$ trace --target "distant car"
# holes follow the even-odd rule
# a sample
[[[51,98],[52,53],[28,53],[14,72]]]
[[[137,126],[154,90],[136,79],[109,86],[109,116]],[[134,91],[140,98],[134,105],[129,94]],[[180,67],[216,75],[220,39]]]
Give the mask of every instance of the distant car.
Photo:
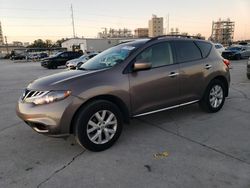
[[[239,45],[246,46],[250,46],[250,43],[246,42],[240,42]]]
[[[28,59],[33,59],[34,60],[46,58],[48,57],[48,54],[43,52],[42,53],[32,54],[28,56]]]
[[[217,51],[218,51],[221,55],[224,50],[225,52],[225,48],[222,44],[218,43],[215,43],[214,45]]]
[[[41,59],[49,57],[48,54],[43,52],[44,53],[41,53],[37,54],[36,58],[39,59]]]
[[[238,46],[233,46],[228,48],[223,52],[222,53],[222,57],[226,59],[229,59],[234,60],[232,59],[239,60],[245,58],[249,58],[250,56],[250,46],[246,46],[236,45]]]
[[[82,55],[80,52],[60,52],[53,56],[47,57],[49,58],[44,58],[41,62],[41,66],[42,66],[49,69],[55,69],[59,66],[67,65],[66,64],[66,62],[73,59],[78,58]]]
[[[82,55],[81,57],[71,60],[70,60],[66,62],[66,66],[70,69],[77,69],[75,68],[79,67],[84,63],[98,54],[99,53],[90,53],[92,54]]]
[[[26,59],[26,55],[22,54],[14,54],[16,55],[11,55],[10,58],[12,60],[22,60]]]
[[[250,79],[250,57],[247,63],[247,75],[248,79]]]

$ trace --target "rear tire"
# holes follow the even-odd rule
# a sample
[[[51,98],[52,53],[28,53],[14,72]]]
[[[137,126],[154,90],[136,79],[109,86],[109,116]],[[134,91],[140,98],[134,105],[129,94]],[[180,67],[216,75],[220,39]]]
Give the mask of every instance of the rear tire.
[[[47,65],[48,69],[57,69],[57,65],[51,64],[49,64]]]
[[[247,77],[250,81],[250,74],[247,74]]]
[[[205,111],[210,113],[214,113],[219,111],[223,106],[225,101],[226,91],[226,87],[223,82],[217,79],[213,80],[212,80],[208,86],[202,99],[199,103],[200,107]]]
[[[235,57],[236,60],[241,60],[241,54],[237,54]]]
[[[57,69],[57,65],[51,65],[52,69]]]
[[[122,131],[122,115],[118,107],[114,103],[104,100],[98,100],[92,102],[88,104],[79,111],[76,117],[74,127],[74,135],[76,140],[80,145],[89,150],[97,152],[105,150],[111,147],[116,141],[119,137]]]

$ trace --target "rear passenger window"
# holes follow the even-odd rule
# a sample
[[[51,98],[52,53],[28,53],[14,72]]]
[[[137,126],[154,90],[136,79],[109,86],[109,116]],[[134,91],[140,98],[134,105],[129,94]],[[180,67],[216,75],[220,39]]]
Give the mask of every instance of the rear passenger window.
[[[159,67],[167,65],[173,64],[173,60],[172,51],[170,43],[166,42],[162,42],[162,43],[157,44],[150,47],[145,50],[139,55],[137,56],[136,61],[140,62],[148,62],[152,63],[152,68]]]
[[[181,63],[184,62],[192,61],[200,59],[202,59],[201,51],[200,50],[195,44],[193,41],[176,41],[175,43],[177,58],[177,62]]]
[[[62,59],[63,58],[66,58],[70,56],[66,53],[65,53],[61,54]]]
[[[195,42],[198,46],[200,49],[202,53],[203,58],[207,57],[209,54],[212,47],[212,45],[211,44],[207,42],[195,41]],[[220,44],[219,46],[218,44],[219,48],[221,48]]]

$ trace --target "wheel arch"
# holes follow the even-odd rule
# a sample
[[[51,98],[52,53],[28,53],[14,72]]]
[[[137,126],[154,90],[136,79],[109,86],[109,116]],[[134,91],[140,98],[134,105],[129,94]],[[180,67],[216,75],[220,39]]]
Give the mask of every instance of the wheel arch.
[[[128,108],[126,104],[119,98],[113,95],[100,95],[89,99],[80,106],[75,113],[71,121],[70,128],[70,133],[73,133],[74,125],[77,116],[82,109],[87,105],[93,101],[98,100],[105,100],[114,103],[120,109],[122,116],[123,120],[125,123],[129,123],[130,121],[130,113]]]
[[[221,76],[217,76],[212,79],[211,80],[208,84],[206,88],[210,85],[211,82],[215,80],[219,80],[224,84],[226,88],[226,92],[225,96],[228,97],[229,93],[229,84],[226,78],[225,77],[220,75]]]

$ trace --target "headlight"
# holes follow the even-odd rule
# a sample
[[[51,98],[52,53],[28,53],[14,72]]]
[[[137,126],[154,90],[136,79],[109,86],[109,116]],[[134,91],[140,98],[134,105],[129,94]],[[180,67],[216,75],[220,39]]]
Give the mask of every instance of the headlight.
[[[51,92],[46,92],[42,95],[38,96],[25,98],[24,101],[30,103],[34,103],[36,105],[48,104],[51,103],[62,100],[68,97],[69,95],[70,97],[71,91],[49,91]]]

